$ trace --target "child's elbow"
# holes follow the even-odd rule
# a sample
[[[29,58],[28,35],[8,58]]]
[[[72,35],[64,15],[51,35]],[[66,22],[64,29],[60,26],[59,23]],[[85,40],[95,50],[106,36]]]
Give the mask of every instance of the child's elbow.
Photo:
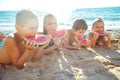
[[[24,66],[22,65],[16,65],[14,66],[18,69],[23,69]]]

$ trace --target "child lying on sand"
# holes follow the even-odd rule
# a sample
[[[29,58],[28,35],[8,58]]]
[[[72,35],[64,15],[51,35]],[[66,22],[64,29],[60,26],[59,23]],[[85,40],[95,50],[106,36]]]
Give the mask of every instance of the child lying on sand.
[[[16,68],[20,68],[19,69],[24,67],[24,63],[26,62],[30,55],[32,55],[34,58],[39,59],[41,57],[44,46],[40,47],[37,46],[39,45],[35,45],[35,42],[31,41],[27,41],[25,42],[22,37],[25,36],[31,35],[35,35],[37,31],[39,23],[38,17],[31,11],[29,10],[21,10],[21,11],[17,13],[16,18],[16,23],[15,25],[16,31],[13,35],[13,36],[6,37],[8,38],[5,40],[3,45],[0,50],[0,64],[13,64]]]
[[[84,38],[84,34],[86,31],[88,27],[85,20],[83,19],[79,19],[75,20],[73,24],[72,29],[68,30],[68,34],[67,35],[63,41],[63,45],[64,43],[65,48],[70,49],[78,49],[82,46],[89,46],[89,42]]]
[[[100,45],[109,46],[110,44],[110,34],[106,32],[105,33],[104,27],[104,23],[102,19],[100,18],[99,18],[95,20],[92,26],[92,30],[89,34],[89,37],[88,38],[91,42],[91,47],[95,47],[95,45]]]

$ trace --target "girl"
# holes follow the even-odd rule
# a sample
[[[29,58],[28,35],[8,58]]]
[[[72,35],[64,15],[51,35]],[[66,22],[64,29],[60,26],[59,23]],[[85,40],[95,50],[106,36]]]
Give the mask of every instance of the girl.
[[[84,33],[85,33],[88,27],[85,20],[83,19],[78,19],[76,20],[75,20],[73,24],[72,29],[68,30],[68,33],[66,37],[63,42],[65,47],[65,48],[70,49],[78,49],[82,46],[86,46],[89,44],[85,42],[87,41],[82,37],[84,37]]]
[[[48,35],[51,39],[51,40],[48,45],[48,46],[44,48],[44,54],[50,54],[51,52],[52,51],[56,49],[59,49],[60,45],[60,41],[57,39],[53,40],[55,39],[51,38],[51,36],[50,36],[53,32],[57,30],[57,21],[54,15],[50,14],[46,14],[48,15],[45,15],[43,23],[43,34]]]
[[[103,18],[99,18],[95,20],[92,25],[92,32],[89,33],[89,39],[91,42],[91,47],[95,47],[95,45],[97,45],[102,44],[100,45],[104,44],[102,45],[107,46],[110,44],[110,34],[104,31],[104,23],[102,19]],[[101,42],[101,43],[100,44],[100,42]]]

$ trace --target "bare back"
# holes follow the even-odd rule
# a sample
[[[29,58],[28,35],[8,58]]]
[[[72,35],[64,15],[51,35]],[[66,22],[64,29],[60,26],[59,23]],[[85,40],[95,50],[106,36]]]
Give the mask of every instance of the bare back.
[[[75,36],[74,32],[70,29],[68,31],[69,43],[69,45],[72,45],[75,40]]]
[[[9,36],[5,41],[3,45],[0,50],[0,63],[7,64],[11,64],[12,63],[11,59],[11,55],[14,55],[14,57],[20,56],[20,53],[23,53],[25,49],[25,48],[22,43],[22,39],[19,35],[15,33],[13,36]],[[13,54],[17,52],[19,54]]]

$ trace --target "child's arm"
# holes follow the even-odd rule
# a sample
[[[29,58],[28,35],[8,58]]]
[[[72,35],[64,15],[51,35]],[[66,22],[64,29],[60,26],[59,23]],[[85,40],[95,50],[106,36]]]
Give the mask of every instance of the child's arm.
[[[32,56],[36,59],[40,59],[40,58],[42,55],[45,47],[49,44],[50,40],[49,38],[47,43],[48,44],[46,44],[42,46],[37,48],[36,53]]]
[[[76,50],[80,48],[81,44],[79,41],[77,44],[73,45],[66,44],[64,47],[67,49],[74,50]]]
[[[50,54],[50,52],[56,49],[57,49],[56,45],[52,45],[52,46],[48,48],[43,50],[44,54]]]
[[[24,44],[26,48],[24,52],[22,53],[20,52],[13,38],[8,38],[8,41],[7,39],[5,43],[6,47],[6,51],[8,52],[8,55],[13,65],[20,69],[21,68],[23,68],[24,64],[30,55],[30,52],[31,54],[34,50],[35,48],[36,50],[37,46],[36,47],[32,41],[31,43],[29,42],[24,43]]]
[[[61,44],[60,40],[56,39],[52,41],[55,43],[53,44],[55,45],[53,45],[48,48],[44,49],[44,54],[50,54],[50,52],[56,49],[59,49],[60,47],[60,42]]]
[[[105,35],[107,38],[105,45],[106,46],[108,47],[110,45],[111,41],[111,35],[109,33],[105,33]]]
[[[88,34],[88,38],[89,44],[91,47],[95,47],[97,39],[98,39],[99,35],[95,32],[91,32]]]
[[[66,35],[63,40],[62,42],[65,48],[67,49],[74,50],[79,49],[80,45],[80,42],[76,43],[78,44],[73,45],[69,45],[70,41],[69,43],[69,37],[70,36]]]

